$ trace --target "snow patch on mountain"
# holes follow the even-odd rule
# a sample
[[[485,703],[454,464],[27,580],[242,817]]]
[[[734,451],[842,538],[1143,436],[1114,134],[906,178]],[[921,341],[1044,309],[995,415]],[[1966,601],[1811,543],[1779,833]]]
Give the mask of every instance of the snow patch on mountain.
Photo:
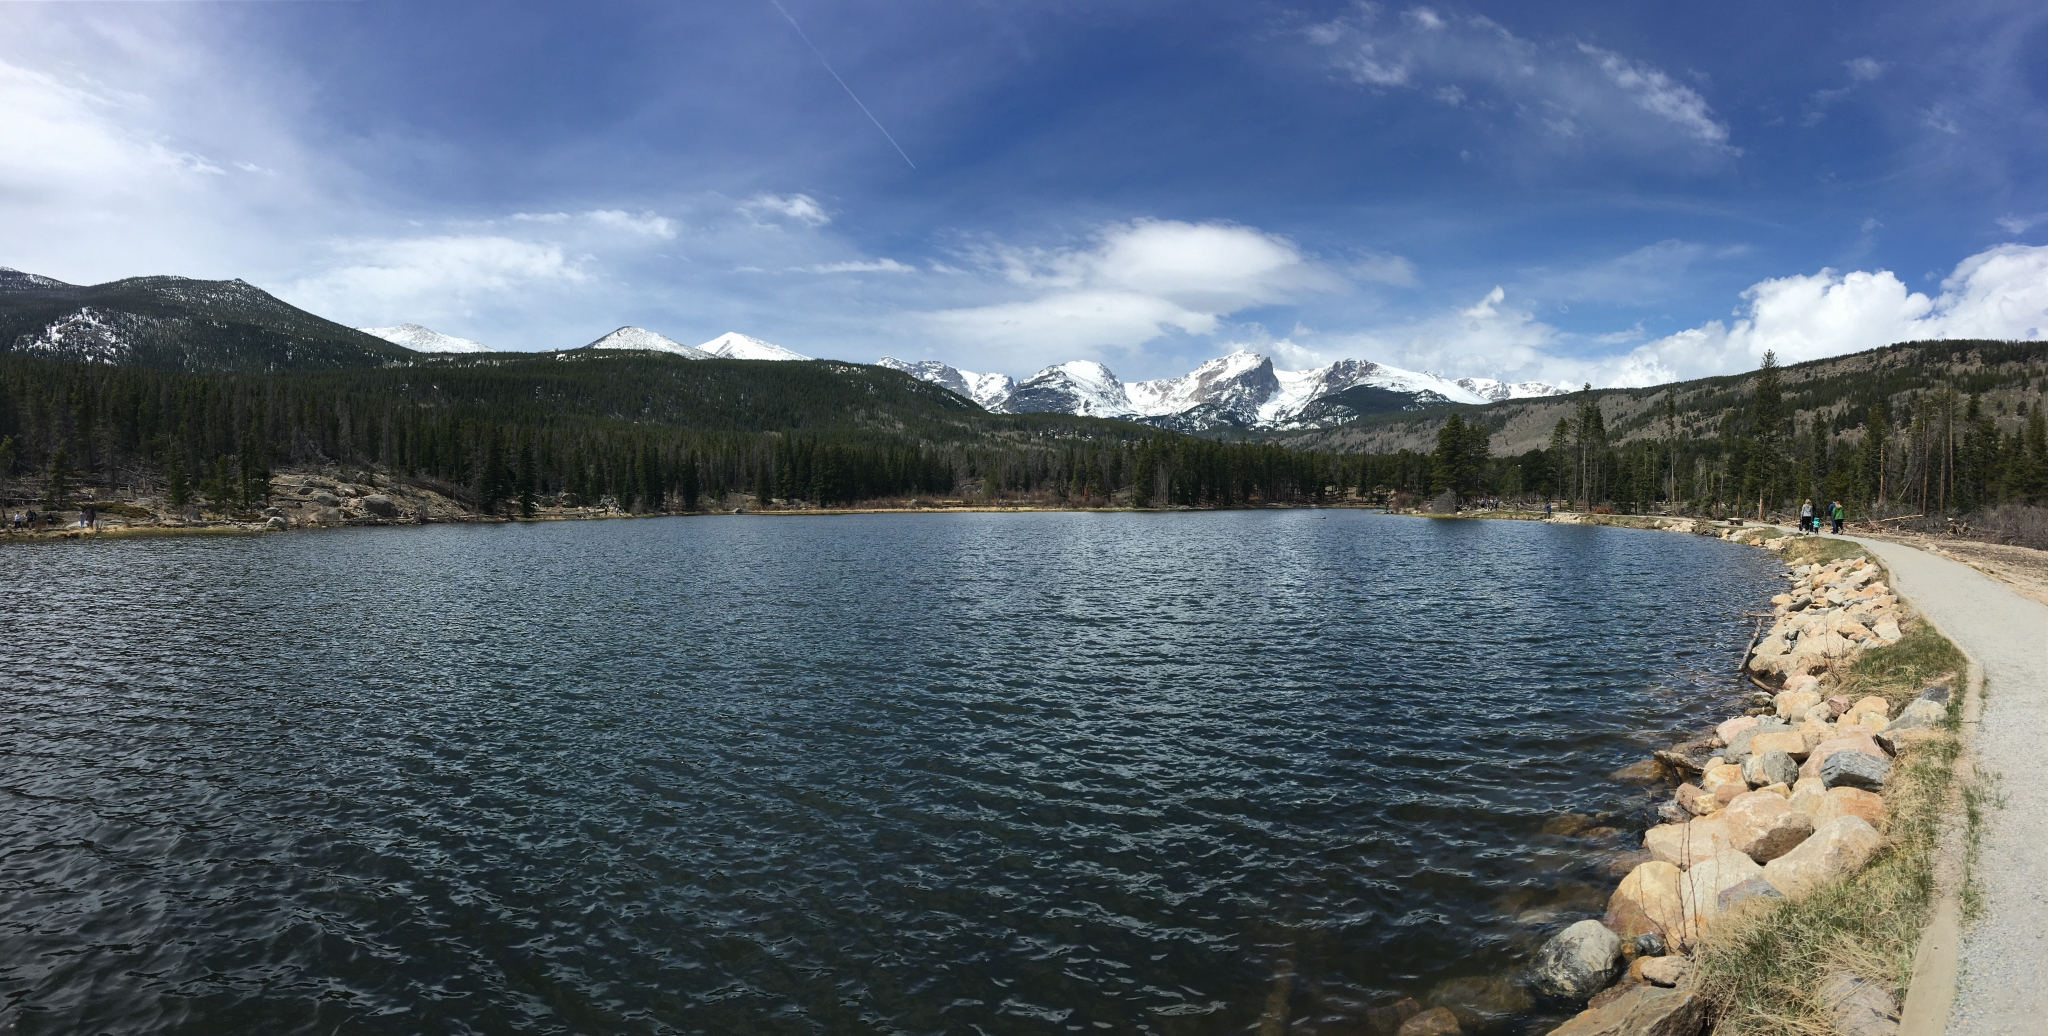
[[[414,351],[426,353],[480,353],[494,351],[479,342],[435,331],[415,323],[404,323],[396,326],[357,328],[362,332]]]
[[[977,373],[959,369],[939,361],[928,360],[911,362],[884,356],[875,365],[903,372],[921,380],[938,385],[975,402],[984,408],[993,411],[1013,393],[1018,384],[1011,377],[997,373]]]
[[[713,357],[732,359],[784,361],[803,361],[813,358],[780,346],[736,332],[729,332],[695,347],[701,351]]]
[[[121,314],[108,314],[90,307],[82,307],[57,319],[37,333],[20,335],[15,344],[15,351],[68,360],[117,364],[129,358],[134,351],[132,324],[150,321],[150,318]]]
[[[1206,362],[1182,377],[1129,383],[1125,391],[1136,412],[1152,418],[1180,414],[1205,404],[1216,418],[1228,417],[1234,423],[1249,425],[1258,420],[1261,406],[1280,391],[1279,377],[1268,357],[1243,350]]]
[[[48,277],[0,266],[0,290],[23,290],[35,288],[70,287],[67,283]]]
[[[1103,364],[1093,361],[1071,361],[1046,368],[1018,385],[1002,405],[1003,410],[1014,413],[1056,412],[1095,417],[1139,417],[1120,380]]]
[[[708,359],[712,356],[700,349],[682,344],[657,333],[637,326],[626,326],[618,329],[585,346],[592,349],[652,351],[674,354],[690,359]]]
[[[1510,383],[1484,378],[1462,378],[1455,383],[1489,402],[1495,402],[1516,399],[1565,395],[1572,391],[1568,388],[1535,381],[1516,383]]]

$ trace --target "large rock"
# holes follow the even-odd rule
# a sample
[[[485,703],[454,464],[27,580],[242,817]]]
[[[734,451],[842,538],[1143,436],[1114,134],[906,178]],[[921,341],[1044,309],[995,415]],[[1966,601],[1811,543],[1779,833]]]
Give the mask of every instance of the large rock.
[[[1705,815],[1714,811],[1718,805],[1712,796],[1696,785],[1682,784],[1674,792],[1674,801],[1690,815]],[[1676,822],[1683,822],[1684,818]]]
[[[1462,1029],[1454,1013],[1443,1007],[1436,1007],[1409,1018],[1397,1031],[1397,1036],[1460,1036]]]
[[[361,502],[364,510],[370,514],[385,518],[393,518],[397,516],[398,510],[397,505],[388,496],[380,494],[374,494],[363,497]]]
[[[1732,846],[1760,864],[1784,855],[1805,840],[1814,831],[1814,821],[1807,814],[1793,809],[1787,799],[1771,792],[1753,791],[1737,797],[1724,812]]]
[[[1683,956],[1672,955],[1644,959],[1639,970],[1644,980],[1654,985],[1666,988],[1675,987],[1687,978],[1691,970],[1691,961]]]
[[[1807,690],[1795,691],[1788,690],[1777,695],[1774,703],[1779,716],[1789,716],[1794,709],[1804,709],[1820,702],[1822,697],[1816,692]]]
[[[1707,816],[1682,824],[1660,825],[1645,832],[1645,846],[1654,858],[1684,869],[1732,847],[1725,818],[1720,816]]]
[[[1810,747],[1804,735],[1797,730],[1774,730],[1758,734],[1751,738],[1747,745],[1749,753],[1753,756],[1775,751],[1784,753],[1795,759],[1804,759]]]
[[[1719,738],[1710,737],[1684,742],[1653,753],[1656,758],[1684,773],[1698,773],[1704,770],[1708,762],[1724,745]]]
[[[1890,731],[1913,728],[1923,728],[1937,726],[1947,718],[1947,707],[1945,702],[1930,700],[1922,698],[1909,703],[1896,718],[1884,725],[1883,730]]]
[[[1425,998],[1430,1005],[1449,1009],[1463,1028],[1476,1030],[1490,1028],[1512,1018],[1527,1014],[1536,1006],[1535,998],[1521,982],[1505,976],[1468,976],[1446,980],[1432,988]]]
[[[1850,727],[1833,731],[1834,736],[1816,744],[1808,755],[1800,771],[1802,776],[1819,776],[1821,767],[1833,755],[1843,752],[1862,752],[1881,759],[1885,757],[1883,750],[1866,730]]]
[[[1916,697],[1915,701],[1931,701],[1945,705],[1949,700],[1951,692],[1949,687],[1945,685],[1931,685],[1919,693]]]
[[[1838,1036],[1892,1036],[1898,1032],[1900,1024],[1900,1007],[1885,990],[1860,976],[1837,972],[1824,980],[1820,990],[1820,997]]]
[[[1751,901],[1783,901],[1786,897],[1765,879],[1760,876],[1750,878],[1720,892],[1718,898],[1719,909],[1724,914],[1736,909]]]
[[[1724,721],[1715,728],[1717,736],[1732,749],[1734,737],[1743,731],[1755,727],[1758,723],[1758,717],[1752,716],[1740,716]]]
[[[1887,700],[1879,696],[1871,695],[1858,700],[1848,709],[1848,714],[1854,717],[1860,717],[1867,713],[1876,713],[1882,716],[1889,717],[1890,707]]]
[[[1540,993],[1582,1002],[1606,986],[1622,969],[1622,939],[1598,921],[1587,920],[1571,925],[1550,940],[1538,953],[1530,968],[1530,984]]]
[[[1667,945],[1675,945],[1683,914],[1679,888],[1682,872],[1672,863],[1654,860],[1636,867],[1624,878],[1610,897],[1603,924],[1624,940],[1634,941],[1645,935],[1655,934]]]
[[[1762,787],[1775,784],[1793,784],[1798,778],[1799,764],[1787,753],[1780,751],[1772,751],[1759,754],[1752,754],[1742,765],[1744,780],[1753,787]]]
[[[1391,1003],[1367,1009],[1365,1013],[1366,1028],[1375,1036],[1395,1036],[1404,1023],[1422,1012],[1422,1005],[1412,997],[1403,997]]]
[[[1812,835],[1793,850],[1769,862],[1762,869],[1763,877],[1790,899],[1799,900],[1821,886],[1858,871],[1877,849],[1881,840],[1877,830],[1859,816],[1842,816],[1818,826]]]
[[[1812,815],[1815,828],[1842,816],[1858,816],[1875,828],[1882,830],[1886,813],[1885,803],[1881,795],[1862,789],[1844,786],[1828,789]]]
[[[1720,765],[1710,765],[1704,771],[1700,781],[1701,788],[1710,794],[1716,792],[1722,785],[1739,784],[1746,787],[1741,767],[1724,763]]]
[[[1811,815],[1817,811],[1824,800],[1827,789],[1824,783],[1817,777],[1801,777],[1791,788],[1790,803],[1794,809]]]
[[[1599,1008],[1582,1012],[1551,1032],[1549,1036],[1698,1036],[1706,1021],[1707,1003],[1689,984],[1670,989],[1647,984],[1634,987],[1621,996]]]
[[[1728,849],[1688,869],[1680,884],[1681,904],[1685,914],[1681,936],[1682,945],[1689,949],[1698,945],[1701,938],[1722,916],[1721,898],[1723,893],[1765,873],[1747,854]]]
[[[1869,791],[1880,791],[1887,780],[1891,764],[1888,759],[1860,752],[1843,751],[1830,755],[1821,766],[1819,776],[1831,791],[1841,787],[1857,788]]]

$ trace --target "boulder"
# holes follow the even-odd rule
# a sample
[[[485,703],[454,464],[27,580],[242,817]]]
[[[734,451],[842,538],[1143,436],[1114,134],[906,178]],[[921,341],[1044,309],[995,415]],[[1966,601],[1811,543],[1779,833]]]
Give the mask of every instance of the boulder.
[[[1768,753],[1774,751],[1781,752],[1795,759],[1802,759],[1807,756],[1810,746],[1803,734],[1796,730],[1773,730],[1765,733],[1760,733],[1751,738],[1748,744],[1749,753],[1753,756]]]
[[[1667,945],[1675,943],[1683,915],[1679,889],[1682,872],[1672,863],[1654,860],[1636,867],[1624,878],[1610,897],[1603,923],[1621,939],[1635,941],[1647,936],[1657,936]]]
[[[1432,988],[1424,998],[1431,1006],[1449,1009],[1464,1029],[1481,1030],[1493,1027],[1504,1021],[1530,1012],[1536,1005],[1534,997],[1522,983],[1506,976],[1467,976],[1447,980]]]
[[[342,511],[336,507],[326,506],[316,510],[312,519],[315,523],[323,525],[337,525],[342,524],[346,521],[346,517]]]
[[[1873,695],[1857,700],[1848,711],[1850,715],[1859,717],[1866,713],[1874,712],[1885,717],[1889,718],[1890,706],[1886,699]]]
[[[1718,738],[1708,737],[1680,743],[1667,749],[1654,752],[1655,757],[1683,773],[1697,773],[1703,771],[1707,762],[1725,745]]]
[[[1884,724],[1882,729],[1886,731],[1937,726],[1945,720],[1947,715],[1947,705],[1943,702],[1924,699],[1916,699],[1904,708],[1897,717]]]
[[[1709,859],[1717,853],[1732,848],[1724,817],[1707,816],[1682,824],[1660,825],[1645,832],[1645,846],[1655,859],[1686,869],[1698,861]]]
[[[1809,690],[1792,691],[1788,690],[1777,695],[1774,703],[1780,716],[1786,716],[1795,708],[1805,708],[1818,703],[1821,699],[1817,692]],[[1802,638],[1802,645],[1806,638]]]
[[[1878,620],[1872,628],[1872,632],[1880,639],[1888,644],[1897,642],[1901,638],[1902,634],[1897,622],[1889,616]]]
[[[1622,939],[1598,921],[1587,920],[1571,925],[1554,937],[1539,950],[1530,968],[1530,983],[1539,993],[1570,1000],[1584,1001],[1609,984],[1621,970]]]
[[[1874,736],[1874,740],[1888,753],[1895,757],[1926,741],[1939,740],[1945,736],[1944,731],[1937,727],[1910,727],[1902,729],[1882,731]]]
[[[1462,1029],[1454,1013],[1443,1007],[1436,1007],[1417,1014],[1407,1020],[1397,1031],[1397,1036],[1460,1036]]]
[[[1789,800],[1791,796],[1791,787],[1783,783],[1775,783],[1755,789],[1759,791],[1774,794]]]
[[[1677,789],[1674,796],[1674,801],[1691,815],[1704,815],[1713,811],[1717,806],[1712,796],[1696,785],[1682,784]]]
[[[1836,695],[1826,699],[1826,704],[1833,715],[1838,717],[1848,712],[1852,703],[1846,696]]]
[[[1697,1036],[1706,1024],[1706,999],[1694,992],[1689,983],[1675,989],[1640,984],[1605,1004],[1578,1012],[1576,1018],[1550,1031],[1550,1036]]]
[[[271,530],[283,530],[287,528],[288,524],[287,520],[281,516],[271,516],[265,520],[265,528]]]
[[[325,508],[334,508],[340,506],[340,499],[331,493],[323,490],[314,493],[311,498],[312,503]]]
[[[1851,874],[1860,869],[1878,847],[1881,838],[1876,830],[1859,816],[1841,816],[1817,827],[1812,836],[1791,851],[1763,866],[1762,876],[1790,899],[1800,899],[1823,885]]]
[[[1681,956],[1662,956],[1646,959],[1641,966],[1640,972],[1645,981],[1653,985],[1665,988],[1671,988],[1681,984],[1690,973],[1691,964],[1689,959]]]
[[[1644,957],[1657,957],[1665,955],[1668,951],[1667,941],[1661,936],[1656,934],[1646,934],[1637,937],[1633,943],[1633,948],[1639,958]]]
[[[1661,823],[1670,824],[1684,823],[1697,815],[1674,799],[1665,801],[1659,804],[1654,813],[1656,817]]]
[[[1814,819],[1802,812],[1793,809],[1786,799],[1770,792],[1755,791],[1738,796],[1728,807],[1725,813],[1728,833],[1733,847],[1761,864],[1789,852],[1808,837],[1814,829]]]
[[[1758,718],[1751,716],[1742,716],[1729,719],[1719,724],[1715,729],[1715,733],[1732,750],[1736,734],[1756,726],[1758,722]]]
[[[1705,769],[1699,784],[1703,790],[1711,794],[1723,785],[1730,784],[1743,784],[1746,789],[1741,767],[1725,763]]]
[[[1833,1025],[1834,1031],[1841,1036],[1892,1036],[1898,1032],[1900,1024],[1900,1007],[1888,993],[1877,985],[1857,975],[1836,973],[1824,980],[1820,990],[1820,999]]]
[[[1856,816],[1882,831],[1887,809],[1881,795],[1855,787],[1843,786],[1828,789],[1812,815],[1812,822],[1816,827],[1842,816]]]
[[[1868,791],[1880,791],[1887,779],[1891,763],[1883,757],[1860,752],[1842,751],[1829,756],[1821,766],[1819,776],[1831,791],[1840,787],[1858,788]]]
[[[1867,731],[1855,728],[1831,730],[1832,736],[1813,746],[1800,770],[1801,776],[1818,776],[1822,765],[1835,754],[1842,752],[1860,752],[1882,759],[1885,753]]]
[[[1817,777],[1801,777],[1791,788],[1790,803],[1794,809],[1811,814],[1817,811],[1825,796],[1827,789],[1824,783]]]
[[[1719,919],[1722,913],[1721,894],[1745,881],[1763,875],[1763,869],[1747,855],[1733,849],[1727,849],[1688,868],[1679,886],[1684,915],[1682,943],[1688,949],[1697,946],[1701,938]]]
[[[1916,697],[1915,701],[1931,701],[1943,704],[1947,704],[1951,693],[1949,688],[1945,685],[1932,685],[1919,693]]]
[[[1799,764],[1787,753],[1779,750],[1751,755],[1743,765],[1742,770],[1745,781],[1753,787],[1762,787],[1774,784],[1790,784],[1798,779]]]
[[[370,514],[385,518],[395,518],[398,513],[398,508],[391,498],[382,494],[372,494],[362,498],[361,503],[364,510]]]
[[[1752,901],[1783,901],[1786,897],[1765,879],[1759,876],[1750,878],[1720,892],[1718,899],[1718,908],[1724,914]]]
[[[1391,1003],[1368,1009],[1365,1013],[1366,1028],[1376,1036],[1396,1036],[1403,1023],[1423,1012],[1422,1005],[1412,997],[1403,997]]]
[[[1655,784],[1670,779],[1672,771],[1663,761],[1652,758],[1627,765],[1610,775],[1611,779],[1624,783]]]

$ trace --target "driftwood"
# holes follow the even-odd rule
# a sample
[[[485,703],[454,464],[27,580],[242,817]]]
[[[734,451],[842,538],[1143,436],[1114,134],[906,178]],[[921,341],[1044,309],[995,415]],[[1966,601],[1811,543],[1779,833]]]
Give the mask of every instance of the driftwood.
[[[1888,518],[1872,520],[1868,520],[1865,524],[1880,524],[1884,522],[1908,520],[1926,516],[1923,514],[1917,514],[1908,516],[1900,516]]]

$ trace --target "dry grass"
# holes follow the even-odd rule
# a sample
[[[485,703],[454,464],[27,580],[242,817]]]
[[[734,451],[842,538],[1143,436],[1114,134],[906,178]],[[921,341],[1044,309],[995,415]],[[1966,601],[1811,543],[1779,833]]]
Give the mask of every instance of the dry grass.
[[[1887,808],[1883,847],[1863,871],[1794,903],[1780,903],[1730,918],[1712,933],[1695,958],[1703,989],[1718,1008],[1718,1036],[1761,1034],[1830,1034],[1834,1030],[1817,992],[1826,975],[1838,971],[1857,972],[1903,998],[1935,889],[1934,865],[1941,818],[1950,807],[1952,775],[1961,744],[1954,732],[1960,717],[1962,654],[1925,623],[1917,623],[1897,644],[1865,651],[1843,675],[1843,693],[1878,694],[1897,705],[1930,683],[1948,681],[1953,689],[1945,736],[1922,742],[1896,761],[1884,794]],[[1854,549],[1854,545],[1815,538],[1817,556],[1835,552],[1834,543]]]

